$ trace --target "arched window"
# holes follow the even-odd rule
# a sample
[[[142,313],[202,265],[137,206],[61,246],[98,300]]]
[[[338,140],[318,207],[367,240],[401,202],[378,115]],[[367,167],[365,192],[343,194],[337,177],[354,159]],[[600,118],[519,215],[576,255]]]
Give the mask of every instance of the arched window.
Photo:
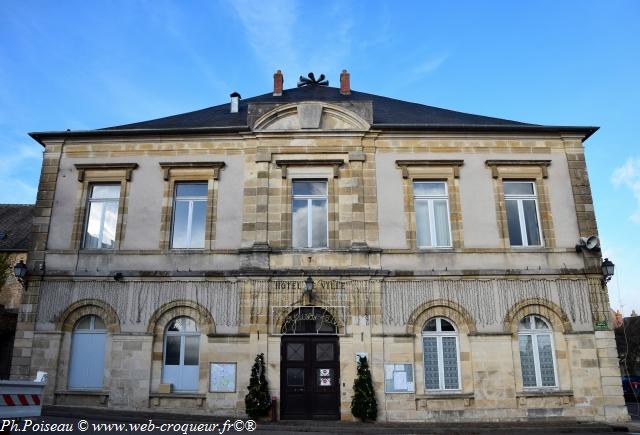
[[[425,390],[460,390],[458,333],[455,326],[450,320],[440,317],[436,317],[427,321],[423,329],[423,349],[425,380]]]
[[[519,339],[520,359],[524,388],[557,387],[557,382],[554,351],[552,336],[552,331],[548,322],[538,315],[529,315],[520,321],[518,333]]]
[[[175,391],[197,391],[199,386],[199,351],[200,333],[194,320],[188,317],[178,317],[170,321],[165,331],[164,342],[163,372],[162,379],[164,384],[172,384]]]
[[[102,319],[94,315],[88,315],[79,319],[75,325],[72,336],[70,366],[68,384],[70,389],[101,389],[103,386],[104,372],[105,352],[107,332],[105,325]]]

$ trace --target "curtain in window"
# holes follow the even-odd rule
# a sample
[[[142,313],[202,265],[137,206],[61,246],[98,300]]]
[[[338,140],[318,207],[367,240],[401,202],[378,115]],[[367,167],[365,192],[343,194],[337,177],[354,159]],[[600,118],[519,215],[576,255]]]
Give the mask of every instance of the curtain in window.
[[[428,201],[415,201],[416,215],[416,232],[417,242],[418,246],[432,246],[430,231],[429,210]]]
[[[434,215],[436,238],[436,246],[449,246],[450,242],[449,219],[446,200],[433,200],[434,211]]]
[[[307,247],[308,227],[308,219],[307,200],[305,199],[301,200],[293,199],[292,216],[292,237],[293,247]]]
[[[534,200],[523,200],[522,203],[525,220],[525,224],[528,242],[528,245],[534,246],[540,244],[538,221],[537,217],[536,204]]]
[[[312,207],[312,247],[323,247],[327,246],[327,199],[315,199],[311,201]]]

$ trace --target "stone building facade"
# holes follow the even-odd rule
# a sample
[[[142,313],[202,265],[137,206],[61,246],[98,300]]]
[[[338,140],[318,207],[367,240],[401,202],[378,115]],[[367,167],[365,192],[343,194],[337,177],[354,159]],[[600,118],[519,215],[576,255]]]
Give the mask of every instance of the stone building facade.
[[[34,209],[34,205],[16,204],[0,204],[0,379],[10,379],[11,360],[19,308],[23,291],[23,284],[15,276],[13,267],[20,262],[26,263],[30,242],[31,222]]]
[[[341,73],[339,89],[308,79],[298,88],[283,90],[281,73],[275,73],[274,92],[243,100],[234,92],[230,103],[176,116],[101,130],[31,133],[45,150],[34,223],[28,289],[22,303],[12,370],[15,377],[32,375],[38,370],[48,370],[47,403],[134,409],[190,410],[195,413],[242,416],[251,366],[256,355],[264,352],[271,394],[279,399],[279,417],[351,419],[350,404],[358,357],[369,358],[382,421],[471,421],[562,417],[583,420],[618,421],[626,419],[606,287],[602,282],[600,253],[576,246],[581,238],[598,235],[582,144],[597,128],[532,125],[468,114],[351,91],[348,72]]]

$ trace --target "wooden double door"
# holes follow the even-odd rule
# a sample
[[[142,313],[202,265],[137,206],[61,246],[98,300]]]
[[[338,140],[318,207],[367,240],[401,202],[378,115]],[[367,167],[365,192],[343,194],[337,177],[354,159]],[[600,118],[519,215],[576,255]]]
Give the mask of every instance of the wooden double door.
[[[280,414],[282,419],[318,419],[333,420],[340,419],[340,379],[339,346],[338,337],[334,335],[303,336],[299,335],[283,335],[281,345],[281,405]]]

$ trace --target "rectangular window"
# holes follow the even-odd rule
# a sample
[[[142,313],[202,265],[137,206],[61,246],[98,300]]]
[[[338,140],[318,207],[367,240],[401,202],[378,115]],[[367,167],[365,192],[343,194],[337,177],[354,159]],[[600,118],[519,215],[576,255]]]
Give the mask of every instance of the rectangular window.
[[[208,183],[176,183],[173,212],[172,247],[178,249],[199,249],[204,248],[207,207],[208,187]]]
[[[459,376],[458,347],[457,338],[454,336],[423,336],[423,350],[425,377],[425,390],[455,390],[460,389]]]
[[[292,220],[292,239],[294,248],[326,248],[328,239],[328,206],[327,181],[293,181]]]
[[[90,186],[89,198],[88,199],[84,243],[84,248],[91,249],[111,249],[115,248],[116,233],[120,192],[120,184],[96,184]]]
[[[449,214],[449,207],[447,187],[447,182],[414,182],[413,186],[415,210],[416,230],[416,238],[418,247],[425,248],[451,247],[451,238]]]
[[[552,345],[551,344],[551,335],[542,334],[532,335],[519,334],[519,340],[520,356],[523,381],[523,386],[531,388],[552,387],[556,387],[556,379]]]
[[[504,181],[504,194],[507,217],[509,236],[511,246],[542,246],[542,239],[539,225],[537,199],[535,187],[535,183],[531,181]]]

